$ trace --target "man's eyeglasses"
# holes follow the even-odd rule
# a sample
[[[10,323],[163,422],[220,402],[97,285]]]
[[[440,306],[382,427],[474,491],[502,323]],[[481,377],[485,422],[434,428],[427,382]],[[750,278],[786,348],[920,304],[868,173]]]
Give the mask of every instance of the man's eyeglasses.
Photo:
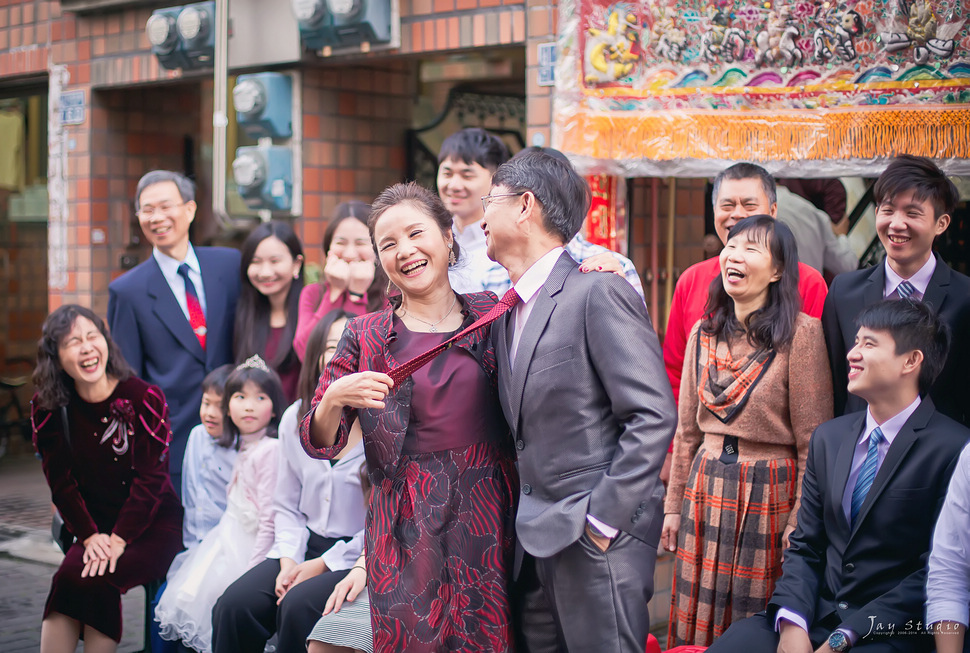
[[[185,202],[174,204],[164,204],[157,207],[151,207],[141,208],[137,213],[138,217],[148,219],[152,218],[155,213],[159,213],[164,215],[168,215],[176,209],[183,206],[187,203]]]
[[[523,195],[529,191],[521,191],[523,192],[511,193],[500,194],[492,195],[492,194],[481,197],[483,209],[483,211],[487,211],[488,208],[492,201],[499,198],[510,197],[515,197]]]

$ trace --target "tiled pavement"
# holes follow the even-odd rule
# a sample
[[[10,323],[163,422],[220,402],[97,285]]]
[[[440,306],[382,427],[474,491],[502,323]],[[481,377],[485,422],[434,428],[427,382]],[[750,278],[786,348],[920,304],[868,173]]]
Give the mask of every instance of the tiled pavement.
[[[52,576],[61,556],[50,538],[50,494],[38,461],[30,455],[0,459],[0,653],[35,653],[39,648],[41,619]],[[142,650],[144,593],[140,587],[132,590],[123,599],[124,635],[118,653],[131,653]]]

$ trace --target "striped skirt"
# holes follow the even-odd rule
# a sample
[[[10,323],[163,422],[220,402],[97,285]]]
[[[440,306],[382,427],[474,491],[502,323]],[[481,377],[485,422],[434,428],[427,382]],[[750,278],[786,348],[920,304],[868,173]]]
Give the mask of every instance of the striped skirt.
[[[794,459],[778,459],[724,464],[701,447],[693,461],[684,496],[672,591],[668,648],[681,645],[709,646],[731,623],[764,610],[781,570],[783,534],[796,498],[797,467]]]
[[[313,640],[341,647],[347,647],[366,653],[373,653],[373,634],[371,620],[370,605],[367,591],[365,588],[353,602],[344,602],[339,612],[333,612],[320,618],[308,637],[308,642]]]

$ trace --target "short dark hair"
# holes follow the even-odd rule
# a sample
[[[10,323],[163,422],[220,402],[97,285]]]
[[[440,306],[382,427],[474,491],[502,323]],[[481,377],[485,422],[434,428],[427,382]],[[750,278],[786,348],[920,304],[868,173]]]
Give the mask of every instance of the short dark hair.
[[[135,193],[134,205],[136,212],[140,210],[140,196],[145,189],[156,184],[170,181],[174,183],[178,189],[183,202],[195,201],[195,184],[185,176],[177,172],[165,170],[155,170],[145,174],[138,182]]]
[[[207,374],[203,380],[201,386],[202,392],[213,392],[222,396],[225,392],[225,387],[228,377],[235,368],[233,364],[225,364],[216,368]]]
[[[935,220],[946,214],[952,214],[959,200],[959,191],[934,162],[928,158],[903,154],[896,157],[877,180],[873,189],[875,203],[877,207],[887,200],[892,201],[897,195],[912,190],[914,200],[920,202],[929,200],[935,211]]]
[[[767,244],[773,263],[781,269],[780,279],[769,284],[765,304],[747,316],[743,326],[739,323],[735,314],[734,301],[724,288],[722,276],[720,272],[710,284],[705,320],[700,327],[707,333],[731,338],[746,332],[748,341],[752,346],[770,349],[786,349],[792,340],[795,332],[795,321],[802,305],[798,290],[799,270],[796,241],[789,227],[768,215],[754,215],[739,221],[729,230],[728,240],[746,233],[751,240]]]
[[[106,340],[108,351],[106,373],[110,378],[120,381],[128,379],[133,373],[123,356],[120,348],[111,337],[105,321],[90,309],[76,304],[66,304],[57,308],[47,317],[42,326],[42,335],[39,341],[36,365],[32,378],[35,387],[37,408],[52,411],[67,404],[70,399],[70,393],[74,388],[74,381],[62,368],[59,357],[59,347],[62,340],[69,334],[78,318],[83,317],[91,321],[98,329]]]
[[[504,163],[493,175],[492,186],[504,186],[512,192],[531,192],[541,205],[544,226],[546,230],[561,237],[563,243],[568,243],[580,230],[590,207],[591,193],[588,184],[572,167],[555,156],[544,152],[527,152]]]
[[[372,204],[372,211],[367,224],[379,263],[380,258],[374,234],[376,224],[386,211],[400,204],[409,204],[429,217],[436,223],[442,234],[452,233],[453,217],[437,194],[413,182],[395,184],[388,187],[377,196]],[[452,248],[456,260],[461,260],[461,253],[459,243],[453,237]],[[395,302],[400,300],[400,296],[395,296]],[[382,266],[378,264],[378,269],[382,271]]]
[[[931,307],[922,302],[909,298],[896,300],[882,300],[863,309],[856,320],[857,327],[877,331],[889,332],[895,343],[895,354],[899,355],[915,350],[922,351],[923,359],[918,379],[920,394],[925,396],[944,367],[949,350],[951,339],[949,326],[936,313]]]
[[[319,361],[326,349],[326,344],[330,330],[336,321],[342,319],[353,319],[354,315],[340,308],[327,312],[312,329],[307,340],[304,358],[297,385],[297,398],[302,400],[301,410],[303,414],[308,412],[317,388],[322,371],[322,368]]]
[[[439,165],[449,158],[469,164],[476,163],[489,171],[493,172],[510,158],[509,150],[503,141],[497,136],[481,128],[475,127],[463,129],[447,137],[443,142],[439,151],[438,160]]]
[[[240,433],[237,425],[233,423],[229,415],[229,407],[231,398],[234,393],[241,391],[247,382],[251,381],[270,397],[273,407],[273,415],[266,429],[266,437],[278,438],[278,426],[283,413],[287,406],[281,381],[277,373],[272,370],[267,371],[253,367],[241,366],[237,367],[232,371],[227,379],[223,395],[222,408],[224,423],[224,433],[217,442],[220,446],[239,448],[239,439]]]
[[[559,150],[554,148],[537,146],[529,146],[522,149],[513,156],[513,159],[517,157],[522,156],[528,153],[541,153],[553,157],[570,166],[573,166],[566,155]]]
[[[756,179],[760,180],[763,190],[768,200],[769,205],[777,202],[776,184],[774,178],[763,167],[747,162],[741,162],[732,165],[719,173],[712,182],[712,203],[716,209],[720,185],[725,180]]]

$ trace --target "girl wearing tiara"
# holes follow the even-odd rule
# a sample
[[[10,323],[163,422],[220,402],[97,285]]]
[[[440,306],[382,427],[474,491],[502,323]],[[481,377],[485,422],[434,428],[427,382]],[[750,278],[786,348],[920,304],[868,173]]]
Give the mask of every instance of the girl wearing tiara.
[[[229,487],[227,510],[217,525],[194,550],[182,554],[185,558],[170,577],[154,614],[163,639],[181,640],[183,644],[203,653],[211,650],[211,612],[216,601],[228,586],[248,569],[264,559],[274,540],[273,492],[276,484],[278,444],[277,429],[285,404],[279,377],[256,355],[237,367],[227,380],[223,403],[227,443],[239,450]]]

